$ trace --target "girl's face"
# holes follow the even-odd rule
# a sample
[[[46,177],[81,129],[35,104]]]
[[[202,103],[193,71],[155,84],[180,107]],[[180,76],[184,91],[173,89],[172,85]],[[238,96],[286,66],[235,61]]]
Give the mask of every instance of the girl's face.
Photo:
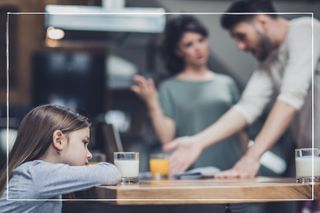
[[[188,67],[188,65],[195,66],[201,66],[206,65],[208,58],[208,54],[209,50],[208,45],[208,39],[199,33],[193,32],[185,32],[182,36],[178,44],[177,50],[177,54],[184,59],[185,62]]]
[[[92,155],[88,149],[88,144],[90,140],[90,131],[89,127],[78,130],[77,130],[68,134],[68,142],[66,146],[62,151],[64,160],[63,160],[66,164],[74,166],[78,166],[87,164],[88,162],[92,157]]]

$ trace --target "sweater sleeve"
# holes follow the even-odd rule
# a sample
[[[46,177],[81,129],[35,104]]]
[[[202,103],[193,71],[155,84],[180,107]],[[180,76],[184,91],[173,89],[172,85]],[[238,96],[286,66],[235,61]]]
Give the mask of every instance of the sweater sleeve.
[[[104,184],[108,185],[112,185],[117,184],[120,180],[121,176],[118,170],[114,165],[107,163],[99,163],[95,165],[83,166],[71,166],[64,164],[39,163],[39,164],[34,166],[30,172],[32,176],[34,195],[35,198],[50,198],[54,197],[58,195],[69,193]]]
[[[289,34],[288,39],[288,46],[290,54],[288,64],[285,69],[284,74],[283,80],[280,93],[277,100],[281,100],[289,104],[297,109],[300,109],[304,103],[304,100],[311,84],[312,74],[314,71],[320,54],[319,41],[319,23],[315,23],[314,33],[312,34],[312,23],[312,19],[306,18],[302,18],[304,19],[299,19],[294,22]],[[312,35],[314,36],[314,44],[312,49]]]
[[[265,107],[271,99],[274,89],[272,80],[269,74],[265,70],[259,69],[254,72],[249,81],[241,97],[239,102],[233,106],[233,109],[237,111],[242,114],[248,123],[251,124],[259,116],[260,116]]]

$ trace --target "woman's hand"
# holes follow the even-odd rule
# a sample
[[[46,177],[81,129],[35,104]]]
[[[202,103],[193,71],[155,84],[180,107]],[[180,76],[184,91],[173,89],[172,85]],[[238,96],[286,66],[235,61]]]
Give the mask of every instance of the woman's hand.
[[[173,141],[168,143],[163,146],[163,150],[168,152],[174,150],[172,154],[169,159],[170,165],[170,174],[173,174],[183,172],[199,157],[203,150],[203,148],[199,142],[193,139],[195,138],[191,137],[180,137],[182,138],[178,138]]]
[[[136,84],[132,86],[131,89],[144,100],[149,108],[151,108],[155,105],[158,100],[157,98],[158,94],[154,84],[154,82],[151,78],[147,79],[142,76],[138,75],[135,75],[133,79],[135,83]]]

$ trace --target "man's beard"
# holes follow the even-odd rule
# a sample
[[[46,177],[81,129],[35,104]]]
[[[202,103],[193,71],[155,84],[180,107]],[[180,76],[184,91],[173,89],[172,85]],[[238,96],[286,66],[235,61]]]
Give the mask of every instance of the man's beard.
[[[274,46],[271,40],[265,35],[259,32],[256,33],[258,33],[258,37],[257,48],[254,50],[256,51],[255,56],[257,59],[258,60],[261,62],[265,61],[273,50],[274,50]]]

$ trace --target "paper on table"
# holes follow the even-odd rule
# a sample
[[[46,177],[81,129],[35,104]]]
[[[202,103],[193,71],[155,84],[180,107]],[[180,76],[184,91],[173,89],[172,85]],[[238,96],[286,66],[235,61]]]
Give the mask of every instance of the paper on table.
[[[190,170],[182,173],[174,174],[173,177],[177,179],[195,179],[206,178],[210,178],[215,177],[213,176],[221,170],[217,168],[212,166],[207,166],[209,167],[201,167]]]

